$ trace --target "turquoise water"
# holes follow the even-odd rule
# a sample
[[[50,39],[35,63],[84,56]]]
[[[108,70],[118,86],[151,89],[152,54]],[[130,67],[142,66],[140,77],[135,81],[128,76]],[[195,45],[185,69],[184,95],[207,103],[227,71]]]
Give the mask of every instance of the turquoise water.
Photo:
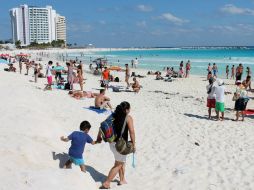
[[[238,49],[218,49],[166,49],[144,50],[135,50],[113,51],[108,51],[92,53],[84,53],[82,57],[80,57],[80,53],[74,54],[69,54],[68,58],[78,57],[78,59],[83,59],[87,63],[89,63],[90,59],[94,59],[100,57],[106,57],[111,65],[117,65],[122,66],[127,63],[130,64],[132,59],[138,58],[139,63],[138,67],[151,70],[161,70],[165,67],[173,67],[178,71],[180,61],[184,61],[185,64],[189,59],[191,62],[191,73],[197,75],[205,75],[208,73],[206,71],[208,63],[216,63],[218,67],[219,71],[219,77],[225,77],[225,69],[227,64],[231,68],[232,64],[236,66],[241,62],[244,66],[245,69],[248,65],[254,72],[254,48]]]

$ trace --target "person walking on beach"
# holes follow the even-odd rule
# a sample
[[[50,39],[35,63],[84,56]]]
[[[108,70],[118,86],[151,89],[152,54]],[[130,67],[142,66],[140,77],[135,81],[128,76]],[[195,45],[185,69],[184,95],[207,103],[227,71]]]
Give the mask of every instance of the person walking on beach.
[[[225,97],[224,93],[225,95],[225,91],[224,82],[222,80],[218,80],[218,86],[215,87],[216,103],[215,107],[217,116],[217,120],[219,121],[220,119],[219,114],[221,111],[221,117],[222,115],[221,119],[223,122],[224,118],[224,112],[225,108],[224,104],[225,98],[223,97]]]
[[[46,85],[45,90],[52,90],[51,86],[52,84],[52,66],[53,62],[51,60],[50,62],[49,60],[48,65],[46,69],[46,75],[48,84]]]
[[[216,64],[214,62],[213,64],[213,68],[212,66],[213,73],[213,77],[217,78],[218,69]]]
[[[81,61],[80,61],[79,65],[77,67],[77,75],[80,86],[81,91],[83,91],[84,78],[83,77],[83,69]]]
[[[189,59],[188,62],[186,64],[186,73],[185,78],[188,78],[190,73],[191,65]]]
[[[23,60],[21,56],[19,59],[19,65],[20,75],[22,72],[22,62]]]
[[[228,80],[229,72],[229,65],[227,65],[226,68],[226,77]]]
[[[211,112],[212,108],[215,108],[216,102],[215,87],[213,83],[214,83],[214,78],[210,77],[212,78],[209,78],[209,85],[206,86],[208,96],[207,99],[208,115],[208,119],[211,119]]]
[[[35,63],[34,70],[34,75],[35,83],[37,83],[39,72],[39,68],[37,63]]]
[[[243,72],[243,68],[242,64],[238,64],[240,65],[236,68],[236,81],[239,81],[237,80],[241,81]]]
[[[127,88],[125,89],[128,89],[130,85],[129,83],[130,73],[130,69],[128,65],[129,64],[125,64],[125,81],[127,85]]]
[[[231,79],[235,79],[235,69],[234,64],[231,68]]]
[[[240,112],[242,116],[242,121],[244,121],[244,116],[245,116],[244,112],[246,108],[248,101],[249,100],[247,96],[247,92],[245,86],[245,82],[244,80],[241,84],[241,81],[236,81],[236,83],[237,87],[235,92],[234,95],[233,99],[235,102],[235,106],[234,108],[236,112],[236,119],[233,121],[237,121],[239,120]]]
[[[137,58],[135,58],[134,63],[134,67],[137,68],[137,66],[139,63]]]
[[[110,77],[110,72],[107,67],[105,67],[103,72],[102,73],[102,82],[104,85],[106,90],[107,89],[108,89]]]
[[[248,68],[247,66],[246,71],[247,76],[251,76],[251,72],[249,66]]]
[[[70,86],[70,90],[73,90],[74,77],[73,74],[73,63],[71,62],[67,63],[66,62],[67,68],[67,80]]]
[[[130,111],[130,105],[128,102],[124,101],[119,105],[117,106],[115,111],[112,116],[114,117],[113,124],[114,128],[117,138],[111,143],[109,143],[110,149],[112,152],[114,156],[115,161],[114,165],[109,172],[109,173],[106,180],[99,189],[109,189],[111,183],[118,173],[120,178],[119,185],[123,185],[128,183],[127,182],[125,178],[125,166],[127,155],[123,155],[118,152],[117,151],[115,145],[121,135],[122,129],[124,125],[126,119],[126,126],[122,136],[125,141],[128,142],[128,136],[130,136],[134,151],[135,153],[135,132],[133,122],[133,118],[129,115]]]
[[[56,83],[60,82],[62,77],[62,67],[57,61],[55,71],[55,77]]]
[[[212,72],[212,68],[210,63],[209,62],[207,70],[209,72],[207,73]]]
[[[60,139],[65,142],[71,141],[71,146],[69,149],[69,154],[68,152],[69,158],[69,160],[65,163],[64,168],[68,169],[71,168],[72,163],[79,166],[82,172],[86,172],[85,163],[83,158],[83,154],[85,147],[86,143],[89,143],[93,145],[98,143],[92,139],[88,134],[89,131],[91,127],[90,123],[87,121],[82,121],[80,125],[80,131],[75,131],[73,132],[67,137],[62,136]]]

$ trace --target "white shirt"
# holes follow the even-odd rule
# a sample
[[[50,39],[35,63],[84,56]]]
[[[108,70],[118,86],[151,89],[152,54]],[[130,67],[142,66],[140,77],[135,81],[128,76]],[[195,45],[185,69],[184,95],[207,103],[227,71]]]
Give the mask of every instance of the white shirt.
[[[223,85],[221,86],[216,86],[215,89],[216,98],[216,102],[224,103],[225,99],[225,93],[224,95],[225,91],[225,87]]]
[[[47,77],[52,76],[51,69],[52,71],[52,66],[49,66],[48,64],[46,71],[46,75]]]
[[[207,93],[212,85],[212,87],[211,91],[208,95],[208,99],[215,99],[216,98],[215,91],[215,86],[212,84],[211,86],[210,84],[206,86],[207,91]]]

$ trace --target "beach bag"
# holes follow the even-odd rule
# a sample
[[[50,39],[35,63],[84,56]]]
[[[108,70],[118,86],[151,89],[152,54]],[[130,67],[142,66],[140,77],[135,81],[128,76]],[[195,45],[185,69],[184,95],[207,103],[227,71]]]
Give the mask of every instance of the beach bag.
[[[117,78],[116,76],[115,81],[115,82],[119,82],[120,81],[118,76]]]
[[[113,123],[114,119],[112,115],[112,113],[108,118],[101,123],[99,130],[101,133],[103,140],[106,142],[113,143],[116,138],[116,136],[114,130]]]
[[[130,142],[125,141],[125,139],[123,139],[122,135],[123,135],[126,125],[127,120],[127,116],[126,116],[123,126],[121,133],[121,135],[119,139],[117,141],[115,147],[118,153],[123,154],[121,155],[126,155],[134,152],[134,148],[133,143],[129,141]]]
[[[65,83],[64,88],[66,90],[70,90],[70,84],[69,83]]]
[[[101,83],[101,87],[105,87],[106,86],[104,82],[102,81]]]

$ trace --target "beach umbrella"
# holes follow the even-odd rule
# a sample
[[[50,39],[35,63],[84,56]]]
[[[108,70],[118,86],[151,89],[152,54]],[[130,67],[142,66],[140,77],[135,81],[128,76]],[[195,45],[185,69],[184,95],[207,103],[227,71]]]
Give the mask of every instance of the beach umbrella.
[[[114,71],[121,71],[123,69],[121,67],[117,66],[112,66],[108,69]]]
[[[4,59],[0,59],[0,64],[9,64],[7,63],[9,62]]]
[[[16,55],[17,56],[27,57],[31,55],[28,54],[25,54],[21,53]]]

